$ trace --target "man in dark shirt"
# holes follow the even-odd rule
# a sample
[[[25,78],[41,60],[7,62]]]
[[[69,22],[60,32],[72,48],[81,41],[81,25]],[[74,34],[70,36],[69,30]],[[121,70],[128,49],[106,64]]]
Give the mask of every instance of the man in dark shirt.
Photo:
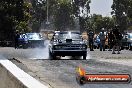
[[[122,35],[119,31],[119,26],[115,26],[115,28],[113,30],[113,43],[114,47],[113,45],[113,50],[112,54],[116,54],[115,52],[115,48],[116,48],[118,52],[117,53],[118,54],[120,54],[119,49],[120,51],[120,44],[122,37]]]
[[[15,38],[15,49],[18,49],[19,47],[19,42],[20,34],[17,32],[16,31]]]
[[[88,36],[89,42],[90,51],[95,51],[93,49],[93,45],[94,33],[93,34],[92,30],[89,30]]]
[[[111,28],[108,33],[108,40],[109,50],[107,51],[112,51],[111,48],[112,50],[112,46],[113,36]]]

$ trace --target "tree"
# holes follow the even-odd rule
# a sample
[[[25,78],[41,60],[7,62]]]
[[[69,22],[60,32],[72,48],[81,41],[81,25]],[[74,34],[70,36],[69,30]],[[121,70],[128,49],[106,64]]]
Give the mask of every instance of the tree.
[[[107,32],[109,28],[110,29],[113,28],[114,24],[114,19],[110,17],[102,17],[102,15],[92,14],[94,15],[91,15],[87,22],[88,28],[92,30],[96,33],[99,33],[103,27],[104,28],[106,29]]]
[[[91,0],[72,0],[73,4],[73,14],[76,15],[74,16],[79,18],[80,30],[85,31],[83,30],[87,30],[87,25],[88,27],[87,23],[89,16],[88,16],[90,12],[90,8],[89,4],[91,3]]]
[[[71,25],[72,27],[74,23],[73,21],[72,10],[70,9],[72,9],[71,5],[72,7],[70,0],[59,0],[55,3],[57,4],[53,7],[57,7],[53,9],[54,24],[57,30],[64,30],[71,29]]]
[[[1,34],[0,38],[1,37],[0,39],[3,40],[11,40],[14,38],[12,37],[17,29],[19,32],[22,29],[29,30],[25,28],[28,26],[28,22],[30,18],[30,16],[29,11],[28,13],[30,6],[29,8],[29,4],[26,3],[28,2],[21,0],[2,0],[0,3],[0,36]],[[26,25],[26,26],[22,27],[20,24],[22,23],[23,21]],[[21,29],[20,29],[19,30],[17,26],[19,26],[17,25],[21,26]]]
[[[31,12],[32,18],[30,23],[32,26],[32,31],[35,32],[40,32],[40,30],[39,30],[42,22],[46,19],[46,0],[38,0],[40,1],[36,0],[31,0],[32,5],[32,9]]]
[[[113,8],[112,14],[115,15],[116,19],[116,25],[117,23],[120,27],[120,29],[123,33],[124,30],[128,30],[127,29],[129,25],[128,25],[130,21],[131,23],[132,19],[131,21],[132,15],[132,0],[113,0],[112,10]]]

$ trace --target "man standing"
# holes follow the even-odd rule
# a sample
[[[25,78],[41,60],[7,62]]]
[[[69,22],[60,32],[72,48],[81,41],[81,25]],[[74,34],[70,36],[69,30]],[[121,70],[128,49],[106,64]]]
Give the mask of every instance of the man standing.
[[[112,46],[113,36],[111,28],[108,33],[108,42],[109,50],[107,51],[112,51],[111,48],[112,50]]]
[[[114,47],[113,45],[113,50],[112,54],[116,54],[115,52],[115,48],[116,48],[118,52],[117,53],[118,54],[120,54],[119,50],[120,52],[120,42],[122,38],[122,35],[119,31],[119,26],[116,25],[114,29],[113,28],[113,33],[114,39],[113,43]]]
[[[104,28],[102,28],[102,30],[99,35],[100,41],[100,51],[102,51],[102,47],[104,52],[105,50],[105,39]]]
[[[19,35],[18,30],[15,35],[15,49],[18,49],[19,47],[19,43],[20,33]]]
[[[89,42],[90,51],[95,51],[93,49],[93,45],[94,33],[93,34],[92,30],[89,30],[88,36]]]

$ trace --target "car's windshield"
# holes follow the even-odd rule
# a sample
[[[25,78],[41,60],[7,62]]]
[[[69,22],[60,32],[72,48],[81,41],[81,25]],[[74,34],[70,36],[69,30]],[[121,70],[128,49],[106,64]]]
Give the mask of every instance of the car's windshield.
[[[130,34],[129,33],[128,38],[132,38],[132,34]]]
[[[32,39],[37,39],[35,38],[40,39],[41,37],[41,35],[36,33],[31,33],[26,35],[29,37],[27,38]]]
[[[64,33],[59,33],[58,38],[61,39],[75,39],[73,40],[78,39],[76,40],[81,39],[81,37],[79,33],[73,32],[62,32]]]

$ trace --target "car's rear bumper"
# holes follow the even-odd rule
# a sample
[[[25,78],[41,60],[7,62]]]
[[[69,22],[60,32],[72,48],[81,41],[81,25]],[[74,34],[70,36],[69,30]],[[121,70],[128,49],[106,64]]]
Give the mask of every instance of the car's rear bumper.
[[[39,45],[44,44],[44,40],[29,40],[28,43],[30,45]]]
[[[57,55],[60,56],[80,56],[87,55],[87,50],[53,50],[53,54],[57,56]]]

